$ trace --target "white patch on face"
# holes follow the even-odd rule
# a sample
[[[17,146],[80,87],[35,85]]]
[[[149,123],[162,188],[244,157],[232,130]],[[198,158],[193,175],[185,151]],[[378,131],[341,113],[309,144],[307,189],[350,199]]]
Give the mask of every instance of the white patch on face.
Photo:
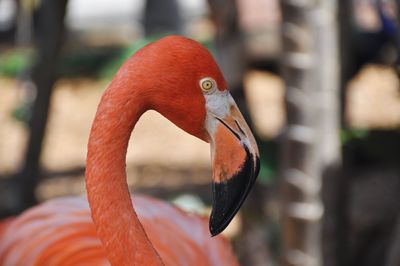
[[[204,93],[206,104],[206,108],[207,114],[205,122],[205,126],[210,134],[214,134],[216,126],[217,120],[214,118],[217,117],[223,120],[230,114],[230,105],[235,102],[227,90],[221,91],[216,88],[213,92]]]
[[[209,113],[222,119],[226,117],[230,111],[229,109],[230,105],[229,106],[230,101],[229,100],[230,96],[227,90],[223,91],[221,91],[217,89],[213,93],[204,95],[206,102],[206,107],[207,113]]]

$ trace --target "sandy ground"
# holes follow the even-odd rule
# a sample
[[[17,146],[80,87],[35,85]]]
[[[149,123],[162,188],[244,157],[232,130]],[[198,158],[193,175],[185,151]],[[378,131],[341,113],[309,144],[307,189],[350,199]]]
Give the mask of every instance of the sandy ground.
[[[367,66],[350,82],[349,87],[347,101],[348,108],[346,116],[348,123],[355,128],[374,128],[399,129],[400,125],[400,85],[398,77],[393,69],[381,66]]]

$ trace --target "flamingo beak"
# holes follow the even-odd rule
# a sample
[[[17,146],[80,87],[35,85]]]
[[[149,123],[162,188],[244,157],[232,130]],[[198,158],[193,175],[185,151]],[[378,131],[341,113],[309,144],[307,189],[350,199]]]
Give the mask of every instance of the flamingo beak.
[[[235,103],[232,98],[229,104],[229,110],[227,115],[223,118],[211,115],[210,119],[214,119],[213,123],[213,130],[209,130],[211,149],[211,155],[213,167],[213,204],[209,224],[210,234],[214,236],[222,232],[229,224],[243,203],[256,179],[258,175],[260,166],[258,148],[252,133]]]

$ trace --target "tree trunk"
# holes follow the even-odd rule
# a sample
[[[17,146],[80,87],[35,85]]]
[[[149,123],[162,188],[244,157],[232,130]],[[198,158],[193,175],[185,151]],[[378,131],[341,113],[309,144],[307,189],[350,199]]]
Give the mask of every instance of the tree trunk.
[[[21,210],[30,206],[36,202],[34,193],[40,174],[40,158],[50,104],[54,84],[58,76],[57,67],[57,63],[59,59],[59,55],[63,40],[65,28],[64,22],[67,0],[42,0],[38,12],[37,30],[35,47],[37,52],[37,58],[32,70],[31,75],[33,83],[36,89],[36,98],[33,105],[32,114],[29,124],[29,137],[25,156],[22,168],[16,178],[17,184],[17,188],[20,198],[19,202]]]
[[[283,52],[282,69],[287,89],[286,96],[287,120],[287,126],[283,135],[281,162],[282,190],[282,235],[283,239],[282,254],[282,265],[303,266],[321,266],[323,260],[321,247],[322,243],[322,215],[324,211],[321,198],[322,176],[326,169],[337,168],[340,164],[338,85],[338,50],[336,32],[336,0],[316,0],[302,1],[286,0],[282,2],[283,24]]]

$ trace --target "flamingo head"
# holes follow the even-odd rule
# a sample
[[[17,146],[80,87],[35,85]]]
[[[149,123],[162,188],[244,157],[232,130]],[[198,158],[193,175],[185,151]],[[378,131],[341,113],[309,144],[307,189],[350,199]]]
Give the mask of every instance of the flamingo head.
[[[147,46],[141,50],[133,57],[146,71],[138,74],[146,85],[148,89],[144,92],[148,98],[147,107],[156,110],[183,130],[205,141],[210,143],[213,169],[213,207],[209,224],[210,231],[213,236],[218,234],[226,228],[243,203],[259,172],[259,152],[253,135],[227,88],[227,83],[212,56],[207,50],[196,42],[182,37],[174,36],[169,36]]]

